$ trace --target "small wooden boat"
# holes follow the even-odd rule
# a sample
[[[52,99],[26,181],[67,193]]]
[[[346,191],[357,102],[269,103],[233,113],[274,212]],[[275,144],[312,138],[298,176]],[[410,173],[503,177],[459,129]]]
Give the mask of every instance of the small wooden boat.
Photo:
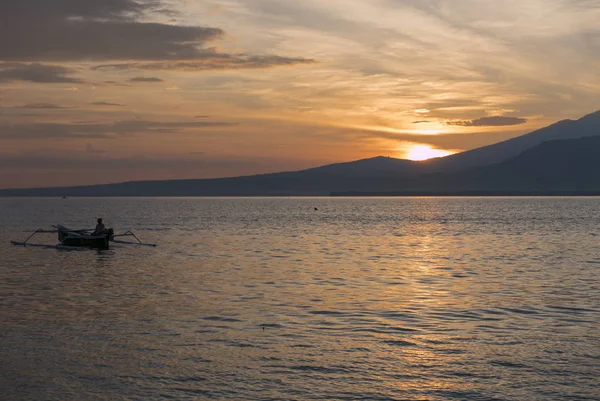
[[[72,230],[60,225],[55,225],[53,230],[49,230],[39,229],[35,231],[23,242],[11,241],[13,245],[41,247],[63,249],[90,248],[99,249],[108,249],[111,242],[122,244],[150,246],[155,247],[155,244],[142,243],[133,232],[129,231],[122,234],[114,234],[113,229],[108,229],[105,234],[98,235],[94,235],[93,230],[89,229]],[[57,233],[59,244],[53,245],[37,244],[27,242],[35,235],[40,233]],[[115,238],[129,236],[136,238],[137,242],[130,242],[118,240]]]
[[[106,234],[99,235],[95,235],[87,233],[82,230],[71,231],[61,225],[56,226],[58,233],[58,240],[63,245],[73,247],[83,247],[103,249],[108,249],[110,240],[113,234],[112,229],[109,229]]]

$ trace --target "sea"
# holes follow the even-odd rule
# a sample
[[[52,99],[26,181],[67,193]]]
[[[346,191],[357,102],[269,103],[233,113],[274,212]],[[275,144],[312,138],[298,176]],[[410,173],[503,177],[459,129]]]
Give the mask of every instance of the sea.
[[[600,198],[570,197],[529,198],[0,198],[0,400],[21,400],[600,400]],[[59,224],[72,228],[93,228],[98,217],[118,233],[130,230],[143,242],[158,244],[154,247],[115,244],[108,250],[61,250],[13,246],[9,240],[24,241],[33,230]],[[37,234],[29,242],[56,245],[56,234]]]

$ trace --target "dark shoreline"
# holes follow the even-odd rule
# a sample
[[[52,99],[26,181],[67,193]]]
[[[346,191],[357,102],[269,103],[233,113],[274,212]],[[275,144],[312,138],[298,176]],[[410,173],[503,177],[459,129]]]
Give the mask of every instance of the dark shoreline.
[[[342,192],[332,192],[328,194],[229,194],[107,194],[68,194],[64,197],[50,194],[0,194],[0,198],[63,198],[67,200],[70,198],[251,198],[318,197],[324,198],[335,197],[600,197],[600,191],[457,191],[453,192],[431,191],[397,191],[375,192],[346,191]]]
[[[445,191],[398,191],[376,192],[346,191],[348,192],[332,192],[329,196],[336,197],[520,197],[542,197],[565,196],[600,196],[600,191]]]

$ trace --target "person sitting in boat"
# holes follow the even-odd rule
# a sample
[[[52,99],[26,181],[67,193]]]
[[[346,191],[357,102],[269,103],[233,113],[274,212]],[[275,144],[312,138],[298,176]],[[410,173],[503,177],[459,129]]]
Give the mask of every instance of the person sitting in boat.
[[[102,218],[98,218],[97,221],[97,225],[92,235],[101,235],[106,234],[107,231],[103,223],[103,222]]]

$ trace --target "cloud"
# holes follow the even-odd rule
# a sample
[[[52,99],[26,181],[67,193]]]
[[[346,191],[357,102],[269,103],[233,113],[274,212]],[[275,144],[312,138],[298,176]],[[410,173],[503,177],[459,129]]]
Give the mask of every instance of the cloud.
[[[468,150],[487,145],[504,141],[511,138],[526,134],[528,130],[524,129],[513,131],[500,130],[488,132],[482,130],[469,133],[454,133],[448,132],[427,135],[414,133],[341,127],[323,127],[308,125],[300,125],[296,127],[290,126],[287,130],[292,133],[303,132],[308,141],[321,141],[322,146],[329,146],[333,149],[343,147],[350,143],[353,148],[365,148],[378,149],[379,154],[384,154],[408,142],[413,143],[426,144],[438,149],[457,149]],[[323,142],[325,137],[328,142]]]
[[[80,125],[74,125],[54,123],[32,123],[30,124],[0,124],[0,138],[5,139],[27,140],[36,139],[61,139],[84,138],[95,138],[99,139],[112,137],[105,132],[89,132],[82,130]]]
[[[119,86],[131,86],[131,85],[115,81],[111,80],[110,80],[102,82],[105,84]]]
[[[194,129],[227,127],[237,125],[237,123],[227,122],[210,122],[206,121],[198,122],[161,122],[137,120],[127,120],[110,123],[73,123],[69,124],[59,123],[2,124],[0,124],[0,138],[24,140],[37,139],[60,139],[85,138],[108,139],[120,136],[144,133],[175,133],[187,129]]]
[[[149,175],[155,179],[196,178],[211,171],[233,171],[230,175],[236,176],[242,171],[253,173],[263,173],[273,161],[259,158],[244,158],[213,155],[190,155],[182,157],[170,158],[140,155],[120,156],[111,157],[108,151],[102,151],[87,143],[86,152],[76,153],[53,153],[50,149],[45,153],[41,152],[22,154],[0,154],[0,171],[5,170],[21,171],[23,168],[30,172],[55,174],[59,172],[75,178],[83,185],[106,182],[106,176],[102,173],[116,171],[120,173],[116,179],[121,182],[136,179],[149,179]],[[48,181],[32,185],[39,186],[49,186]],[[29,174],[28,180],[33,180],[32,174]],[[18,183],[13,185],[22,187],[23,183]],[[91,146],[92,152],[88,152],[89,148],[87,144]]]
[[[87,143],[86,146],[86,153],[91,154],[105,154],[106,152],[107,151],[97,148],[90,143]]]
[[[163,82],[165,81],[161,79],[156,77],[136,77],[129,79],[129,82],[146,82],[150,83],[157,82]]]
[[[70,68],[60,66],[35,63],[0,63],[0,82],[21,81],[25,81],[39,83],[78,83],[82,82],[81,80],[66,76],[75,72],[75,70]]]
[[[121,121],[108,124],[98,124],[82,125],[102,132],[113,133],[119,135],[144,132],[154,132],[169,133],[181,131],[181,130],[191,128],[204,128],[227,127],[238,125],[237,123],[229,122],[160,122],[137,120],[130,120],[128,121]]]
[[[26,61],[47,60],[60,61],[83,60],[129,60],[133,59],[152,60],[196,58],[201,52],[199,48],[208,42],[224,35],[223,30],[216,28],[194,27],[145,22],[138,21],[144,12],[151,11],[161,3],[157,1],[111,0],[85,1],[73,0],[54,0],[50,3],[46,0],[3,0],[0,4],[0,59],[5,60]],[[17,46],[13,38],[18,38]]]
[[[157,1],[113,0],[82,1],[80,0],[53,0],[51,3],[43,0],[3,0],[0,7],[0,10],[7,12],[12,11],[11,17],[15,20],[19,20],[27,16],[37,19],[34,22],[47,19],[53,20],[65,18],[73,18],[77,17],[90,20],[103,19],[129,20],[145,12],[157,7]]]
[[[91,1],[69,0],[4,0],[0,4],[0,60],[21,62],[30,61],[60,62],[81,61],[125,61],[127,68],[158,69],[183,69],[192,70],[238,68],[262,68],[284,65],[292,65],[307,61],[302,59],[273,56],[257,56],[220,53],[208,44],[227,35],[222,29],[213,27],[188,26],[151,22],[143,18],[148,12],[171,13],[163,7],[164,1],[158,0],[143,1],[129,0],[97,0]],[[131,61],[144,61],[149,63],[143,64],[131,63]]]
[[[515,117],[493,116],[471,120],[459,121],[452,121],[446,122],[447,125],[460,126],[476,127],[495,126],[511,126],[523,124],[527,122],[527,119],[523,118]]]
[[[447,149],[456,149],[469,150],[496,143],[524,134],[524,132],[518,132],[507,135],[507,132],[476,132],[478,133],[466,134],[452,134],[426,135],[410,138],[403,138],[403,140],[422,143],[430,145],[436,148]]]
[[[238,55],[228,54],[206,53],[202,60],[180,61],[165,61],[145,63],[136,62],[132,63],[103,64],[92,67],[92,70],[137,70],[192,71],[221,70],[250,69],[264,69],[274,67],[317,63],[312,59],[275,56]]]
[[[125,105],[121,104],[108,102],[101,101],[99,102],[95,102],[91,103],[92,105],[99,106],[119,107],[123,107]]]
[[[18,106],[13,107],[13,108],[18,109],[70,109],[71,107],[62,106],[54,104],[48,103],[36,103],[34,104],[29,104]]]

